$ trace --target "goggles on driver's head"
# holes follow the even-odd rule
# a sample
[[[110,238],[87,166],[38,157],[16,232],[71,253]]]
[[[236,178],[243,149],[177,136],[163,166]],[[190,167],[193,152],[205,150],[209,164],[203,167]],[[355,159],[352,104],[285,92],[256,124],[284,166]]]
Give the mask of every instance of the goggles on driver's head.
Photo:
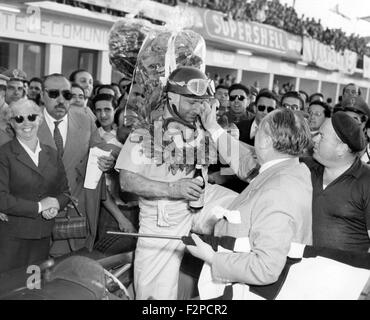
[[[186,86],[187,90],[192,94],[198,96],[202,96],[206,95],[208,89],[208,94],[212,96],[215,94],[215,86],[213,80],[209,79],[192,79],[187,82],[187,83],[183,81],[181,82],[177,82],[169,80],[170,85],[182,86],[182,87]]]

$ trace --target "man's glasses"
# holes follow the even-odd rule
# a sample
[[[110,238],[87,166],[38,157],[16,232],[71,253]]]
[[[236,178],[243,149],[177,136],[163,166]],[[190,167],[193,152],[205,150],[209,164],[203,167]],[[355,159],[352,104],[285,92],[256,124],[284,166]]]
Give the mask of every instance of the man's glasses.
[[[62,91],[55,89],[45,89],[49,97],[49,98],[54,99],[58,98],[60,95],[61,93],[65,100],[70,100],[72,99],[72,95],[71,91],[67,90],[62,90]]]
[[[234,95],[230,96],[230,101],[235,101],[237,98],[239,101],[243,101],[247,98],[245,96],[239,95]]]
[[[36,114],[31,114],[27,116],[16,116],[12,118],[14,119],[16,123],[20,124],[24,122],[25,118],[27,118],[29,122],[34,122],[37,118],[40,115]]]
[[[319,117],[320,117],[324,114],[320,112],[309,112],[309,116],[312,117],[312,116]]]
[[[290,104],[292,105],[285,103],[282,104],[283,107],[291,110],[296,111],[300,110],[300,107],[299,106],[295,104]]]
[[[270,113],[275,110],[273,107],[269,106],[268,107],[264,105],[261,105],[257,106],[258,111],[263,112],[267,109],[267,112]]]

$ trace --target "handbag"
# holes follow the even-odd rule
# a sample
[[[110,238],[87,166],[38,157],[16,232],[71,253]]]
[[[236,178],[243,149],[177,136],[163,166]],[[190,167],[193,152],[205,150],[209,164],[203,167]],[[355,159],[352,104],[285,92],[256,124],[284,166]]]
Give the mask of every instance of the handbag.
[[[87,221],[86,217],[82,215],[80,211],[78,210],[77,206],[72,198],[69,194],[65,194],[70,200],[74,208],[79,216],[77,217],[70,217],[68,209],[65,217],[59,217],[55,218],[55,222],[52,234],[52,238],[54,241],[56,240],[77,239],[86,238],[87,234]]]

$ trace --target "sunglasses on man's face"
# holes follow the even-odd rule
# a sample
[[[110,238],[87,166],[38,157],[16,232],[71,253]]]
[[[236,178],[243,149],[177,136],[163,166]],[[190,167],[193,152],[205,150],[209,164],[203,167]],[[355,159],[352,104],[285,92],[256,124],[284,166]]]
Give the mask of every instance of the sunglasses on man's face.
[[[20,124],[24,122],[25,118],[27,118],[29,122],[33,122],[37,119],[38,115],[39,114],[31,114],[27,116],[16,116],[12,118],[14,119],[16,123]]]
[[[247,98],[245,96],[239,95],[234,95],[230,96],[230,101],[235,101],[237,98],[239,101],[243,101]]]
[[[275,110],[273,107],[269,106],[268,107],[264,105],[261,105],[257,106],[258,111],[263,112],[267,109],[267,112],[270,113]]]
[[[67,90],[63,90],[61,91],[57,89],[45,89],[49,97],[49,98],[54,99],[58,98],[60,95],[61,94],[65,100],[69,100],[68,101],[72,99],[72,95],[71,91]]]

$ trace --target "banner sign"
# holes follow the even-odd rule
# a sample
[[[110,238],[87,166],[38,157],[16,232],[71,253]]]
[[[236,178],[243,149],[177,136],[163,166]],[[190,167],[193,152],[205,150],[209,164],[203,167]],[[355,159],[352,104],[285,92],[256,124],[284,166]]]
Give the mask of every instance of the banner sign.
[[[354,74],[356,69],[357,61],[357,53],[347,50],[342,53],[335,50],[329,46],[319,42],[320,41],[306,37],[305,36],[303,44],[303,61],[314,64],[318,67],[328,70],[333,71],[340,71],[344,73],[350,74]]]
[[[370,57],[369,57],[365,55],[363,57],[364,64],[363,69],[364,74],[363,72],[363,77],[366,78],[370,78]]]
[[[86,20],[78,19],[74,17],[64,17],[52,14],[45,14],[43,11],[38,14],[32,11],[22,12],[16,13],[0,11],[0,33],[1,37],[12,38],[30,41],[65,45],[98,50],[108,50],[108,34],[112,23],[99,24]]]
[[[301,58],[302,41],[300,37],[288,33],[283,30],[269,25],[252,22],[238,21],[226,18],[223,13],[211,10],[197,9],[197,14],[202,18],[202,24],[198,23],[191,28],[199,33],[204,37],[206,41],[211,41],[220,44],[223,48],[227,47],[235,49],[246,49],[264,53],[277,55],[298,60]],[[199,18],[194,20],[199,20]]]

